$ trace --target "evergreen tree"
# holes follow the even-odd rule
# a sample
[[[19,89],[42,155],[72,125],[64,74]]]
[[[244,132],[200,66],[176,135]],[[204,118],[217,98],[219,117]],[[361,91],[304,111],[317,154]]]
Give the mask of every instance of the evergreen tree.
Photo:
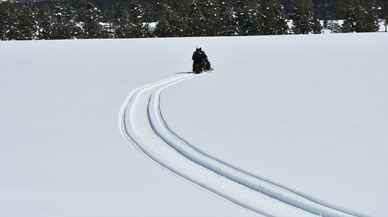
[[[219,32],[223,31],[223,27],[222,29],[223,24],[223,20],[221,16],[222,4],[223,3],[217,0],[203,0],[202,2],[201,0],[199,5],[200,7],[205,20],[204,20],[207,33],[208,36],[217,36]]]
[[[131,1],[119,0],[114,3],[113,8],[113,12],[110,19],[113,25],[115,37],[118,38],[129,38],[144,37],[149,36],[149,30],[148,26],[144,24],[144,17],[145,13],[144,9],[141,4],[136,1]]]
[[[186,29],[188,36],[206,36],[206,27],[204,23],[205,19],[205,18],[202,13],[198,4],[198,1],[193,1],[190,8],[188,23],[188,28]]]
[[[113,24],[114,32],[116,38],[128,38],[129,36],[130,29],[129,16],[127,9],[126,11],[127,6],[124,1],[120,0],[116,1],[115,1],[112,8],[109,20]]]
[[[388,0],[380,0],[378,1],[380,12],[380,18],[383,20],[385,28],[384,31],[387,32],[388,30]]]
[[[1,4],[6,4],[7,12],[7,18],[3,21],[5,30],[4,37],[5,40],[17,40],[21,38],[20,35],[21,35],[19,30],[18,27],[20,27],[18,17],[18,11],[16,6],[14,3],[6,2]]]
[[[50,11],[52,14],[52,23],[51,28],[52,32],[51,37],[53,39],[64,39],[79,38],[83,36],[84,34],[82,27],[83,26],[74,19],[77,17],[77,11],[73,7],[73,1],[69,0],[56,0],[51,2],[50,3]]]
[[[168,5],[163,3],[162,8],[161,17],[158,23],[154,32],[154,35],[158,37],[177,37],[184,36],[184,32],[187,27],[187,23],[185,18],[181,16],[176,12]]]
[[[359,1],[351,3],[347,10],[345,15],[345,19],[342,28],[342,32],[373,32],[378,31],[379,27],[378,16],[377,6],[374,1],[367,4],[362,5]]]
[[[288,27],[286,18],[284,10],[284,8],[280,3],[278,0],[261,0],[259,6],[258,10],[259,14],[259,18],[261,22],[260,25],[260,34],[269,35],[287,34],[288,32]]]
[[[130,1],[128,9],[129,13],[129,19],[132,27],[131,36],[135,38],[141,38],[150,36],[150,28],[148,24],[146,24],[145,10],[143,6],[138,1],[134,0],[133,0],[131,1]]]
[[[339,0],[320,0],[318,1],[314,1],[314,9],[316,16],[317,16],[322,20],[323,20],[324,26],[325,28],[329,27],[327,26],[330,20],[335,20],[335,16],[336,12],[335,3]]]
[[[367,2],[365,6],[366,10],[366,13],[363,14],[364,16],[360,23],[360,29],[357,29],[357,32],[377,32],[379,29],[379,6],[376,0],[371,0]]]
[[[45,4],[40,7],[36,7],[35,10],[35,14],[37,35],[37,39],[42,39],[47,40],[52,38],[52,19],[51,15],[50,10],[47,4]]]
[[[237,24],[238,24],[238,34],[241,35],[257,35],[259,32],[259,22],[257,11],[257,5],[255,4],[248,4],[248,1],[244,0],[237,0],[235,4],[235,12],[234,16],[235,16]]]
[[[232,4],[226,1],[221,1],[219,7],[219,15],[217,19],[217,23],[218,29],[217,35],[228,36],[230,36],[237,35],[239,31],[238,26],[237,20],[235,19],[234,12],[234,8]]]
[[[96,0],[61,0],[31,1],[31,3],[22,3],[23,1],[0,1],[0,39],[7,40],[94,38],[115,37],[119,38],[148,37],[153,35],[161,37],[202,36],[234,35],[285,34],[289,32],[286,17],[290,15],[294,25],[291,31],[298,34],[321,33],[322,27],[317,17],[327,20],[333,18],[339,19],[344,18],[345,22],[340,30],[346,32],[367,32],[378,31],[378,18],[387,20],[388,14],[387,0],[297,0],[290,1],[284,0],[237,0],[233,1],[221,0],[152,0],[148,1],[134,0],[118,0],[112,1],[113,7],[108,9],[109,4],[104,1],[105,11],[101,10],[102,1]],[[156,28],[151,30],[147,24],[157,21]],[[334,15],[334,4],[338,8]],[[288,7],[283,7],[284,3]]]
[[[7,25],[8,13],[8,4],[5,2],[0,2],[0,40],[4,40],[6,39],[5,36],[7,28],[6,23]]]
[[[31,4],[26,3],[19,6],[16,11],[17,15],[17,17],[16,28],[18,32],[18,36],[15,38],[18,40],[30,40],[35,38],[36,34],[36,26],[33,8],[32,8]]]
[[[386,0],[385,0],[383,6],[383,17],[385,21],[385,32],[387,32],[388,30],[388,1]]]
[[[215,0],[194,0],[191,5],[191,9],[189,13],[188,26],[188,32],[189,36],[215,36],[220,28],[217,21],[219,20],[218,15],[219,17],[219,12],[220,8]]]
[[[385,28],[385,32],[387,32],[388,30],[388,19],[386,16],[384,23]]]
[[[322,33],[322,29],[323,29],[322,25],[317,17],[313,17],[311,21],[310,22],[311,27],[313,35],[314,34],[320,34]]]
[[[293,17],[293,27],[292,29],[295,34],[306,34],[313,33],[317,34],[321,33],[322,27],[318,19],[314,14],[313,9],[313,4],[312,0],[298,0],[296,3],[295,14]]]
[[[177,13],[181,14],[179,15],[181,16],[189,14],[193,0],[153,0],[157,2],[153,5],[155,5],[155,7],[159,9],[159,12],[163,10],[163,5],[168,5],[171,9]]]
[[[344,19],[347,13],[348,6],[355,0],[336,0],[335,3],[335,18],[338,19]]]
[[[310,25],[311,15],[311,11],[305,11],[299,8],[297,8],[295,12],[295,14],[293,18],[293,25],[292,29],[295,34],[307,34],[311,32],[312,30]]]
[[[154,34],[157,37],[178,37],[178,34],[175,27],[170,23],[170,21],[167,16],[163,15],[158,22],[155,29]]]
[[[98,8],[89,0],[83,0],[78,2],[79,6],[77,7],[79,12],[76,20],[82,23],[83,25],[83,37],[86,38],[105,38],[107,37],[101,24],[105,20],[102,11]]]
[[[0,39],[5,40],[30,40],[35,38],[36,34],[36,27],[33,6],[30,4],[20,4],[16,5],[16,4],[12,2],[7,1],[0,3]]]

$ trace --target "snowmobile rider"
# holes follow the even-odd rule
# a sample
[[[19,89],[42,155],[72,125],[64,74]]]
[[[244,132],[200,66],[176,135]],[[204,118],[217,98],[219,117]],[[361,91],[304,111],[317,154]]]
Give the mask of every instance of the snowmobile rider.
[[[193,72],[198,73],[205,71],[210,70],[210,63],[206,54],[202,49],[203,48],[197,48],[194,52],[192,57],[193,63]]]
[[[196,48],[196,49],[193,54],[192,59],[194,61],[194,65],[197,64],[201,64],[203,60],[204,54],[204,53],[201,48]],[[206,54],[205,55],[206,57]]]

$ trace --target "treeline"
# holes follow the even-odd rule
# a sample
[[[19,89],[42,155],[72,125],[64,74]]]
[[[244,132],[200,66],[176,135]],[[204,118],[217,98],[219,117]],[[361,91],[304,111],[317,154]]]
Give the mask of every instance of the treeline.
[[[385,24],[385,31],[387,31],[388,7],[388,0],[380,0],[376,1],[372,0],[366,1],[355,0],[353,1],[347,0],[347,7],[344,13],[344,22],[341,28],[342,32],[374,32],[379,30],[379,19],[384,20]]]
[[[101,9],[96,0],[52,0],[24,3],[17,3],[10,1],[1,1],[0,6],[0,40],[66,39],[113,38],[175,37],[210,36],[263,35],[322,33],[322,24],[318,17],[312,0],[295,0],[291,14],[280,0],[237,0],[233,1],[213,0],[201,0],[187,1],[167,0],[154,2],[135,0],[115,0],[108,9]],[[336,32],[370,32],[377,31],[379,18],[386,18],[387,1],[378,0],[374,1],[347,0],[343,25],[324,22],[326,26]]]

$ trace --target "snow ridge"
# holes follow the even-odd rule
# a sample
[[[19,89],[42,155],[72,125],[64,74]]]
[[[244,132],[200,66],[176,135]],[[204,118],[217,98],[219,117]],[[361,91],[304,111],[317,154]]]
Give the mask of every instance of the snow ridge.
[[[329,217],[368,217],[361,214],[317,200],[310,196],[296,191],[238,168],[212,156],[199,149],[177,134],[169,127],[162,113],[160,105],[161,101],[161,94],[170,87],[182,82],[203,75],[177,75],[177,76],[147,85],[132,91],[123,105],[120,114],[120,127],[122,135],[133,143],[142,152],[152,160],[170,171],[236,204],[262,215],[270,217],[284,217],[301,216],[310,217],[314,216]],[[150,143],[158,143],[163,145],[154,146]],[[144,119],[138,119],[134,117],[144,117]],[[140,127],[144,130],[139,131]]]

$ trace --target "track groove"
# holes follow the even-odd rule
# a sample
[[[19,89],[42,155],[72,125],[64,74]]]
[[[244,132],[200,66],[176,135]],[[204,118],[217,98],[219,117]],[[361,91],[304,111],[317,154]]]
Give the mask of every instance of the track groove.
[[[199,149],[177,134],[168,126],[167,122],[163,116],[160,105],[161,101],[161,94],[170,87],[182,82],[200,76],[190,75],[177,75],[177,76],[147,85],[132,91],[123,105],[120,114],[120,129],[123,136],[133,143],[138,149],[152,160],[175,174],[180,176],[238,205],[251,210],[259,214],[269,217],[311,217],[315,216],[328,217],[367,217],[366,215],[360,214],[316,199],[309,195],[294,190],[238,168],[210,155]],[[142,133],[148,136],[142,136],[137,130],[137,125],[147,125]],[[163,145],[163,149],[158,146],[151,147],[153,142]],[[145,120],[136,120],[135,116],[140,116],[141,113]],[[213,179],[211,180],[201,178],[203,175],[207,175]],[[145,137],[153,137],[153,140],[145,141]],[[179,166],[183,163],[186,164],[187,168]],[[176,163],[172,159],[176,157]]]

